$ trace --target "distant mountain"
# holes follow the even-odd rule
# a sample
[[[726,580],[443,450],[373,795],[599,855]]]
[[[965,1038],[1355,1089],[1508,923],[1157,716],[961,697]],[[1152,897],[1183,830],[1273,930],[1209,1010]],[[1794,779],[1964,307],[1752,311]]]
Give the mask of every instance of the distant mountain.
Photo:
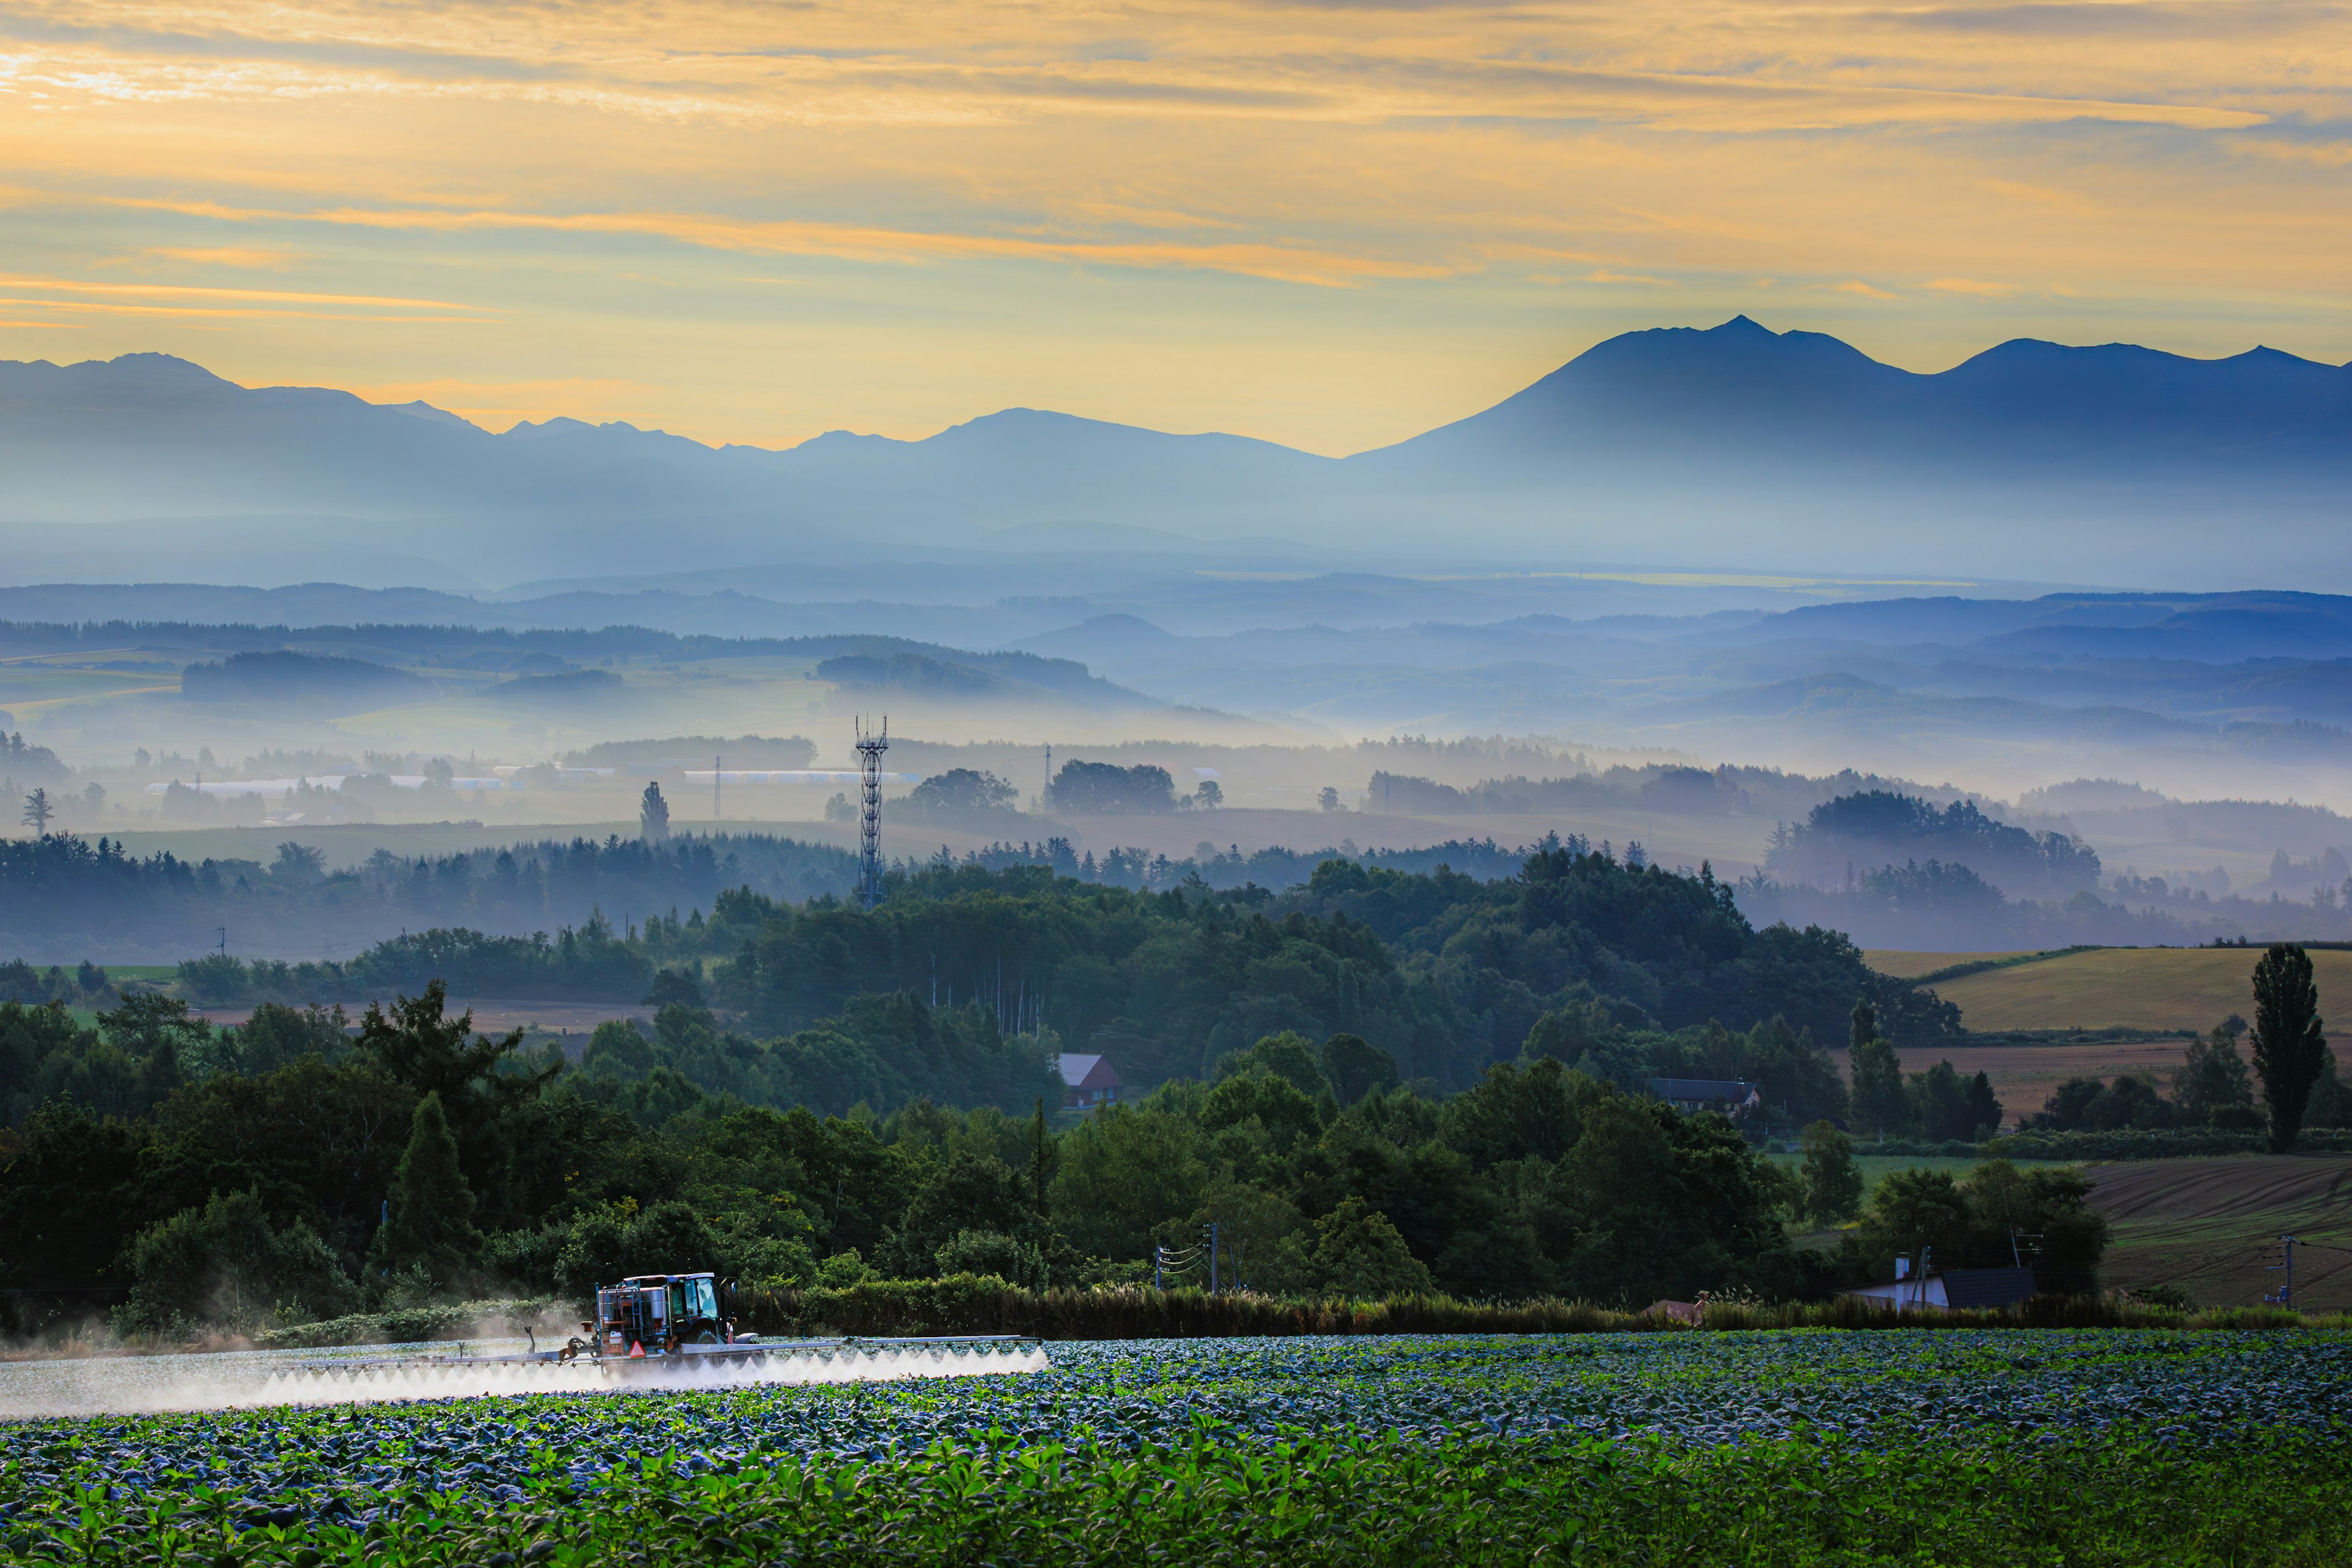
[[[1370,468],[1468,473],[1483,483],[1672,461],[1726,476],[1792,471],[1832,480],[1859,468],[1895,479],[1928,472],[1981,482],[2141,479],[2200,471],[2271,483],[2284,470],[2306,478],[2352,472],[2352,367],[2332,367],[2263,348],[2209,362],[2121,344],[2075,348],[2031,340],[2009,341],[1941,374],[1918,374],[1876,362],[1835,338],[1811,332],[1775,333],[1742,315],[1712,330],[1664,329],[1627,333],[1601,343],[1492,409],[1353,461]]]
[[[914,442],[834,432],[786,451],[703,445],[662,432],[559,419],[492,434],[427,405],[376,405],[335,390],[239,387],[184,361],[152,353],[75,364],[0,363],[0,558],[16,581],[194,576],[285,583],[304,576],[448,586],[835,563],[884,548],[1133,555],[1192,543],[1237,559],[1285,539],[1331,558],[1553,563],[1601,561],[2071,580],[2274,582],[2280,560],[2250,558],[2237,530],[2259,526],[2273,550],[2319,552],[2315,586],[2352,586],[2336,539],[2352,470],[2352,372],[2263,349],[2207,362],[2120,344],[2078,349],[2021,339],[1935,375],[1904,372],[1822,333],[1775,333],[1742,316],[1713,329],[1634,331],[1604,342],[1495,407],[1398,445],[1337,461],[1232,435],[1176,436],[1032,409],[1003,410]]]

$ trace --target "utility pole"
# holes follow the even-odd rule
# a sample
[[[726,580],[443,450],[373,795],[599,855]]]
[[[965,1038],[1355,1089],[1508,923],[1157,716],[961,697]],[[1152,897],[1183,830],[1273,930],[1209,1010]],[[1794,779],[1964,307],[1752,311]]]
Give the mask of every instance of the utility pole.
[[[1209,1242],[1210,1280],[1210,1293],[1213,1297],[1219,1294],[1220,1285],[1218,1249],[1219,1242],[1219,1222],[1213,1221],[1202,1226]]]
[[[1164,1290],[1163,1280],[1163,1271],[1166,1250],[1165,1246],[1156,1246],[1154,1252],[1154,1292],[1160,1292]]]
[[[1040,796],[1041,811],[1050,808],[1053,780],[1052,747],[1048,742],[1045,748],[1045,782]]]
[[[226,925],[218,928],[219,934],[218,941],[218,951],[224,957],[226,951]]]
[[[2274,1304],[2292,1310],[2294,1284],[2294,1254],[2299,1239],[2292,1235],[2282,1235],[2279,1239],[2283,1251],[2283,1262],[2267,1267],[2266,1271],[2284,1270],[2284,1281],[2281,1289],[2265,1297],[2265,1304]]]

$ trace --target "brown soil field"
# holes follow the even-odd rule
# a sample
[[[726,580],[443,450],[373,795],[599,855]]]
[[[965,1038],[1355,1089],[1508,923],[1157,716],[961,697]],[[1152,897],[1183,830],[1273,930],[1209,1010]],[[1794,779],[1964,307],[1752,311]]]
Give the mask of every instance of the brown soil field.
[[[2117,1163],[2086,1167],[2092,1205],[2108,1219],[2113,1231],[2101,1275],[2107,1285],[2125,1288],[2155,1283],[2177,1284],[2203,1305],[2252,1305],[2279,1285],[2284,1276],[2264,1267],[2278,1261],[2278,1237],[2292,1233],[2300,1238],[2295,1268],[2296,1305],[2314,1310],[2352,1310],[2352,1155],[2291,1155]]]
[[[1965,1079],[1985,1071],[2003,1106],[2007,1123],[2013,1125],[2021,1114],[2041,1110],[2053,1090],[2066,1079],[2078,1077],[2111,1079],[2119,1074],[2147,1072],[2163,1088],[2181,1061],[2187,1042],[2176,1039],[2031,1046],[1971,1045],[1903,1052],[1902,1064],[1906,1072],[1922,1071],[1940,1059],[1948,1059]],[[1844,1050],[1831,1053],[1850,1079]],[[2339,1045],[2339,1058],[2347,1047]]]

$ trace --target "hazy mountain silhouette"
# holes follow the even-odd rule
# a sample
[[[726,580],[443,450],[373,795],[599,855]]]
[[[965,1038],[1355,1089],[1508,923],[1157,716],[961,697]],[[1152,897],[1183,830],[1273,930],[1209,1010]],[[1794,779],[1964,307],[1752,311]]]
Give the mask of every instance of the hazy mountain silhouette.
[[[1771,331],[1742,316],[1716,328],[1636,331],[1608,340],[1488,410],[1394,446],[1338,461],[1233,435],[1177,436],[1037,410],[1008,409],[913,442],[833,432],[785,451],[704,445],[657,431],[558,419],[493,434],[425,405],[376,405],[330,389],[241,387],[161,353],[74,364],[0,363],[0,525],[142,521],[133,549],[307,550],[305,574],[326,576],[338,551],[396,552],[482,583],[841,558],[878,546],[1050,548],[1135,550],[1160,538],[1209,542],[1290,540],[1342,555],[1373,550],[1496,559],[1678,561],[2084,578],[2104,559],[2172,578],[2245,555],[2218,522],[2263,524],[2278,540],[2336,522],[2352,468],[2352,372],[2264,349],[2207,362],[2120,344],[2077,349],[2021,339],[1932,375],[1885,365],[1828,335]],[[9,528],[0,542],[26,560],[100,538]]]

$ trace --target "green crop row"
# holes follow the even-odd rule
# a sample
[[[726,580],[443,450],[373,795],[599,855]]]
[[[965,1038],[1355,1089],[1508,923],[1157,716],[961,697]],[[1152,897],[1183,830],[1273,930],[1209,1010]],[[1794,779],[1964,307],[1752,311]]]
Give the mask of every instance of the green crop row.
[[[655,1460],[580,1493],[555,1454],[542,1450],[512,1500],[419,1489],[365,1527],[272,1521],[267,1510],[219,1492],[153,1499],[83,1488],[18,1502],[0,1528],[11,1561],[67,1563],[264,1564],[639,1565],[651,1568],[746,1562],[1069,1564],[1150,1561],[1319,1564],[1705,1562],[1717,1564],[1932,1563],[1941,1565],[2340,1564],[2352,1482],[2341,1430],[2256,1429],[2226,1446],[2180,1450],[2133,1431],[1953,1440],[1928,1429],[1895,1445],[1809,1436],[1691,1449],[1624,1442],[1454,1438],[1435,1447],[1388,1436],[1238,1445],[1204,1423],[1186,1444],[1141,1449],[981,1443],[871,1458],[788,1458],[746,1473],[693,1475]]]

